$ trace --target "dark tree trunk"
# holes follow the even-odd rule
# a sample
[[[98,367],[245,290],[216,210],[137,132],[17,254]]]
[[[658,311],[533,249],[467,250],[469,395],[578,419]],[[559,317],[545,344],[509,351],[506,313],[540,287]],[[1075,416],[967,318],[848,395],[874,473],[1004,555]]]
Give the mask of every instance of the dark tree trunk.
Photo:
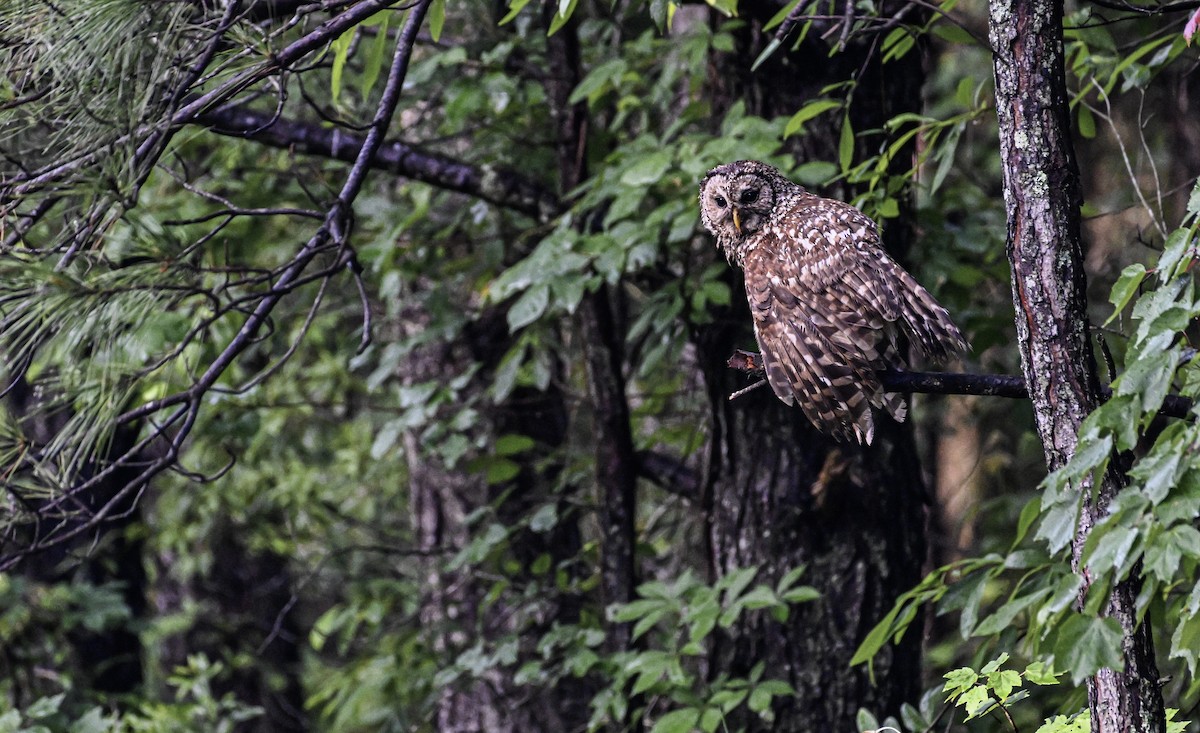
[[[253,664],[226,661],[230,672],[214,683],[215,696],[229,694],[245,705],[260,707],[263,713],[236,726],[238,733],[300,733],[310,728],[301,679],[302,669],[301,649],[308,639],[289,610],[294,603],[295,586],[285,557],[275,553],[250,550],[241,539],[244,530],[227,521],[220,521],[211,543],[213,558],[211,573],[198,578],[191,587],[178,590],[209,610],[189,632],[180,652],[191,654],[204,651],[212,660],[252,659]],[[167,668],[187,662],[178,652],[176,658],[164,660]]]
[[[734,347],[750,344],[749,316],[738,296],[730,325],[705,330],[698,338],[713,411],[714,433],[708,488],[713,560],[717,574],[752,565],[760,566],[759,581],[772,583],[791,568],[806,565],[804,581],[822,593],[818,601],[797,606],[785,624],[765,615],[753,615],[719,644],[714,668],[739,676],[761,661],[767,663],[764,678],[786,679],[797,691],[797,697],[776,702],[774,723],[740,720],[752,730],[811,731],[855,730],[856,712],[863,707],[881,717],[898,714],[901,703],[916,700],[920,691],[920,637],[913,633],[883,651],[875,661],[873,681],[864,667],[851,668],[849,661],[867,632],[890,610],[898,596],[919,582],[925,556],[926,492],[909,427],[881,420],[874,448],[838,445],[817,434],[799,410],[786,407],[767,390],[758,390],[731,403],[727,395],[746,384],[726,368],[725,361]],[[807,41],[794,53],[779,52],[753,75],[747,71],[769,39],[752,29],[743,34],[737,54],[717,60],[715,85],[729,95],[727,103],[743,96],[753,112],[766,117],[793,113],[828,84],[862,72],[851,110],[855,130],[879,129],[892,115],[920,109],[921,66],[916,52],[882,67],[868,38],[831,57],[821,41]],[[804,158],[835,160],[840,120],[803,138],[794,152]],[[913,244],[908,215],[888,223],[884,234],[890,249],[901,254]],[[761,22],[779,8],[757,3],[746,9]],[[862,153],[878,150],[878,139],[859,141]]]
[[[417,434],[405,435],[412,521],[417,547],[429,556],[420,561],[423,592],[420,620],[434,648],[448,660],[474,643],[498,640],[512,634],[539,639],[554,627],[579,623],[583,598],[570,588],[550,588],[555,572],[541,578],[531,569],[541,556],[549,556],[551,568],[577,580],[582,542],[574,497],[553,491],[560,480],[560,465],[539,466],[546,457],[562,447],[567,435],[567,412],[563,393],[553,385],[545,392],[523,387],[489,411],[487,422],[492,435],[516,434],[530,437],[538,446],[523,457],[519,474],[509,482],[488,486],[478,474],[448,467],[422,449]],[[489,670],[485,677],[443,689],[435,714],[436,729],[446,733],[486,731],[500,733],[545,730],[582,730],[589,716],[587,704],[594,694],[594,681],[568,676],[540,686],[515,684],[510,669]],[[535,584],[544,589],[534,609],[512,606],[529,600],[505,595],[492,602],[484,601],[495,582],[472,574],[474,569],[447,570],[445,551],[467,545],[471,538],[466,516],[492,505],[501,524],[514,528],[507,549],[520,568],[507,575],[516,589]],[[475,387],[484,390],[491,373],[512,345],[502,310],[491,310],[481,315],[457,344],[436,344],[414,351],[401,373],[414,383],[445,376],[470,363],[483,364],[484,380]],[[537,533],[521,523],[544,504],[555,504],[558,519],[552,528]],[[539,658],[535,648],[522,648],[519,663]],[[404,320],[419,323],[421,315],[412,313]]]
[[[589,401],[592,407],[596,466],[596,483],[599,488],[602,534],[601,583],[604,606],[632,601],[637,580],[635,538],[637,461],[633,441],[622,364],[623,335],[618,332],[609,288],[601,286],[596,292],[585,295],[578,310],[579,336],[587,370]],[[570,104],[569,97],[581,78],[580,52],[576,21],[572,21],[547,39],[547,56],[553,73],[547,77],[547,94],[555,127],[560,194],[565,194],[585,179],[586,107],[583,103]],[[608,629],[608,650],[616,653],[629,647],[631,633],[627,624],[611,624]],[[547,25],[557,9],[556,3],[547,3],[543,11]]]
[[[1101,389],[1091,348],[1080,227],[1081,184],[1071,140],[1063,55],[1061,1],[992,0],[990,8],[990,39],[993,46],[1001,156],[1004,173],[1008,222],[1008,253],[1011,264],[1017,333],[1025,378],[1050,471],[1067,463],[1075,453],[1079,425],[1100,402]],[[1164,730],[1163,705],[1148,620],[1138,625],[1135,604],[1139,584],[1136,576],[1114,587],[1106,613],[1119,621],[1124,631],[1125,671],[1102,670],[1088,682],[1093,731],[1100,733],[1158,732]],[[1074,568],[1089,580],[1079,560],[1090,529],[1125,482],[1114,460],[1096,492],[1091,485],[1081,486],[1083,505],[1072,550]]]

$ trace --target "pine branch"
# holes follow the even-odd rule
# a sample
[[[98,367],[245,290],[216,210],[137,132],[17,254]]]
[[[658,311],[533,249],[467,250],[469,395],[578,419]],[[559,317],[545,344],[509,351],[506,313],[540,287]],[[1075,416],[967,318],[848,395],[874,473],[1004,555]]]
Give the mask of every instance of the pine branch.
[[[393,141],[382,145],[371,160],[369,166],[444,189],[464,193],[494,204],[521,212],[544,222],[553,216],[560,206],[559,200],[537,184],[511,170],[472,165],[440,154],[427,152],[402,142]],[[272,147],[294,149],[310,154],[348,162],[354,162],[364,141],[363,137],[312,123],[300,122],[253,110],[243,106],[231,105],[201,113],[194,121],[218,134],[242,138]]]
[[[1017,399],[1028,399],[1029,395],[1023,377],[1010,375],[926,372],[885,371],[879,373],[884,389],[889,392],[990,396]],[[1168,395],[1159,411],[1160,416],[1185,419],[1190,417],[1194,402],[1189,398],[1177,395]],[[729,359],[727,363],[730,368],[740,371],[756,373],[763,372],[761,354],[738,349]],[[1111,397],[1111,388],[1105,387],[1101,391],[1105,399]]]
[[[213,389],[224,372],[255,342],[275,307],[305,276],[305,270],[325,246],[331,244],[349,250],[349,222],[354,201],[362,190],[372,158],[380,146],[398,105],[417,33],[432,0],[419,0],[410,13],[398,38],[386,84],[368,131],[338,196],[326,214],[322,225],[273,279],[270,290],[263,294],[235,335],[190,387],[126,413],[117,421],[121,424],[154,416],[155,429],[138,443],[82,482],[46,504],[43,510],[55,511],[67,507],[124,467],[140,471],[137,475],[83,521],[53,537],[39,538],[20,550],[0,557],[0,572],[11,569],[27,555],[71,541],[99,525],[119,517],[122,508],[131,497],[136,498],[152,478],[173,466],[194,426],[205,396]],[[167,447],[152,460],[142,463],[143,451],[163,442]],[[160,414],[170,408],[172,412],[164,418]]]

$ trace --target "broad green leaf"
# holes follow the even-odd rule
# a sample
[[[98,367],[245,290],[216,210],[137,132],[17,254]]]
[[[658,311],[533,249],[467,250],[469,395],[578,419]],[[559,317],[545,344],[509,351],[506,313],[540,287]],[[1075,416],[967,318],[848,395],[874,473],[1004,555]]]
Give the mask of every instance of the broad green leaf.
[[[771,588],[760,585],[751,590],[738,600],[746,608],[752,610],[760,609],[778,604],[780,601]]]
[[[810,586],[800,586],[789,590],[781,595],[782,600],[791,603],[801,603],[814,601],[820,598],[820,592],[816,589]]]
[[[773,16],[768,21],[763,27],[761,31],[766,32],[771,30],[777,26],[782,24],[787,17],[803,0],[791,0]]]
[[[964,28],[952,22],[942,22],[936,24],[932,30],[935,35],[951,43],[970,45],[975,45],[976,41]]]
[[[1170,657],[1183,659],[1187,665],[1189,672],[1194,678],[1200,671],[1200,615],[1188,615],[1178,621],[1171,639]]]
[[[850,661],[851,666],[870,662],[887,642],[892,633],[896,619],[903,607],[903,603],[899,601],[892,609],[866,636]]]
[[[540,508],[529,518],[529,526],[532,531],[542,533],[550,530],[557,524],[558,518],[558,514],[557,507],[551,503],[547,503]]]
[[[1145,266],[1140,263],[1126,266],[1112,289],[1109,301],[1114,305],[1114,312],[1103,325],[1107,325],[1117,318],[1136,293],[1147,273]]]
[[[705,0],[710,6],[727,17],[736,17],[738,13],[738,0]]]
[[[577,4],[577,0],[559,0],[559,8],[552,18],[547,34],[548,36],[552,36],[556,33],[569,21],[575,10]]]
[[[1001,703],[1006,702],[1014,689],[1022,686],[1022,679],[1020,673],[1014,670],[999,670],[988,676],[988,685],[997,698],[998,697]]]
[[[1043,685],[1054,685],[1058,682],[1057,677],[1059,673],[1055,672],[1053,668],[1042,661],[1036,661],[1028,665],[1024,672],[1025,680],[1032,684]]]
[[[661,150],[642,157],[625,171],[620,178],[621,183],[627,186],[640,187],[651,185],[658,182],[668,170],[672,160],[672,152],[665,150]]]
[[[652,728],[650,733],[691,733],[700,719],[700,710],[692,707],[687,707],[667,713],[657,720]]]
[[[983,620],[972,633],[977,636],[986,636],[999,633],[1010,626],[1018,615],[1035,603],[1041,600],[1049,593],[1049,589],[1043,589],[1027,595],[1020,595],[1005,603],[992,614]]]
[[[973,669],[967,667],[963,667],[951,671],[943,675],[946,681],[943,686],[943,691],[950,693],[946,700],[948,701],[959,695],[974,686],[979,678],[979,674]]]
[[[508,309],[507,318],[510,332],[514,332],[534,322],[544,314],[549,304],[549,286],[543,282],[530,288]]]
[[[1193,217],[1200,216],[1200,178],[1198,178],[1189,196],[1187,207],[1187,212]]]
[[[1073,684],[1078,685],[1103,667],[1119,671],[1123,669],[1122,641],[1124,636],[1116,619],[1074,614],[1060,626],[1055,645],[1055,668],[1061,668],[1072,676]]]
[[[505,456],[515,455],[532,449],[535,445],[534,440],[526,435],[516,434],[506,434],[498,438],[493,447],[493,451],[496,455]]]

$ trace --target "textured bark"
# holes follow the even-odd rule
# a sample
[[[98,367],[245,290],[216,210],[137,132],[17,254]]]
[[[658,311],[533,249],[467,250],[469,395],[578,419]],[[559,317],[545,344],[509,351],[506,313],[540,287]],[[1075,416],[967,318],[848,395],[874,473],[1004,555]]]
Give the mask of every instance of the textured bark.
[[[1000,141],[1008,219],[1008,252],[1011,265],[1017,332],[1024,372],[1049,470],[1063,466],[1075,453],[1079,425],[1100,402],[1101,390],[1090,340],[1080,227],[1081,194],[1078,167],[1071,141],[1063,56],[1061,0],[991,0],[990,37],[993,48]],[[1125,632],[1123,673],[1104,669],[1088,682],[1093,731],[1100,733],[1164,731],[1163,706],[1148,619],[1139,626],[1134,612],[1139,580],[1133,577],[1114,587],[1106,613],[1117,619]],[[1073,566],[1090,582],[1078,559],[1093,525],[1125,482],[1114,460],[1098,487],[1080,486],[1084,500],[1073,548]]]
[[[855,713],[863,707],[883,718],[920,694],[920,635],[910,633],[899,644],[887,647],[875,661],[873,681],[863,666],[852,668],[848,662],[867,632],[890,610],[897,596],[919,582],[925,554],[925,491],[909,428],[882,419],[873,448],[838,446],[815,432],[799,410],[786,407],[764,388],[730,402],[727,395],[747,384],[727,368],[726,359],[733,348],[752,341],[744,299],[735,296],[735,309],[727,322],[699,333],[697,341],[713,412],[713,440],[706,488],[714,569],[718,575],[737,567],[760,566],[759,580],[770,584],[792,567],[807,566],[803,580],[821,592],[820,600],[797,606],[784,624],[764,615],[752,615],[718,643],[712,668],[737,677],[764,661],[764,677],[788,680],[797,691],[795,698],[776,700],[774,722],[768,723],[749,715],[729,727],[799,732],[855,730]],[[725,104],[743,98],[752,112],[768,117],[792,113],[828,83],[852,76],[864,67],[853,106],[855,130],[880,129],[883,121],[901,112],[919,110],[922,75],[918,53],[883,66],[871,54],[870,38],[830,57],[815,30],[795,53],[778,52],[753,75],[749,67],[768,40],[751,28],[741,36],[737,54],[716,59],[714,82],[726,95]],[[837,128],[814,128],[793,153],[807,159],[836,159]],[[888,223],[885,240],[890,250],[902,253],[911,245],[912,231],[905,220]],[[779,10],[777,6],[753,2],[744,10],[761,22]],[[863,151],[878,149],[879,139],[863,141]]]
[[[587,371],[589,400],[592,408],[596,466],[595,470],[601,508],[601,585],[604,605],[632,601],[637,580],[635,553],[636,486],[638,462],[634,448],[622,364],[622,336],[617,331],[609,289],[603,287],[583,298],[578,311],[579,337]],[[570,94],[581,78],[580,53],[576,22],[572,21],[547,40],[547,56],[554,73],[547,77],[546,88],[555,127],[560,191],[565,193],[578,185],[587,175],[584,159],[586,124],[586,105],[569,103]],[[614,652],[628,648],[631,636],[628,624],[611,624],[608,628],[607,648]],[[547,25],[558,6],[548,2],[543,9]]]
[[[559,481],[558,466],[538,467],[544,456],[562,447],[567,433],[567,414],[563,393],[553,386],[544,392],[524,387],[487,412],[490,435],[519,434],[532,438],[537,446],[522,463],[520,473],[510,482],[488,486],[478,474],[445,466],[436,455],[423,450],[418,432],[404,435],[413,529],[418,547],[426,557],[420,561],[424,590],[419,619],[436,651],[448,660],[479,641],[486,643],[513,634],[539,639],[555,626],[579,623],[582,599],[572,591],[547,588],[536,604],[506,595],[488,602],[485,598],[494,587],[494,579],[465,570],[447,570],[445,552],[471,542],[467,515],[491,505],[503,525],[514,527],[545,503],[556,502],[558,522],[547,532],[535,532],[527,528],[514,529],[507,546],[520,568],[509,576],[515,587],[548,583],[529,569],[542,554],[550,556],[552,566],[575,574],[582,543],[573,497],[553,493]],[[543,685],[517,685],[508,669],[496,668],[465,685],[450,686],[442,691],[435,714],[436,730],[451,733],[583,730],[589,715],[587,703],[595,693],[593,681],[569,676]],[[457,343],[435,343],[414,351],[401,371],[404,380],[414,383],[443,378],[472,364],[483,364],[485,374],[494,369],[512,345],[503,312],[495,309],[482,314]],[[415,310],[402,319],[412,329],[424,328],[424,316]],[[536,649],[523,647],[521,661],[539,658]],[[486,388],[487,378],[477,388]]]

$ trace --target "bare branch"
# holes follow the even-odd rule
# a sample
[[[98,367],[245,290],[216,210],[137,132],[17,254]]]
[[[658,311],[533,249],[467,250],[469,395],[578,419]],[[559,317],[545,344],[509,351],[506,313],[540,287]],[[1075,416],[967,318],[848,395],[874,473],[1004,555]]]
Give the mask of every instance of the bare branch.
[[[444,189],[468,194],[497,205],[524,213],[543,223],[561,208],[561,202],[547,190],[514,171],[486,166],[475,166],[443,155],[423,151],[404,142],[392,141],[381,146],[370,162],[372,168],[383,170]],[[356,158],[364,140],[362,136],[315,124],[289,120],[241,106],[226,106],[199,115],[195,122],[218,134],[242,138],[277,148],[294,149],[304,153],[350,162]]]
[[[889,392],[956,395],[974,395],[1021,399],[1028,399],[1028,392],[1023,377],[1008,375],[931,372],[884,371],[879,374],[884,389]],[[1160,416],[1187,419],[1191,418],[1194,402],[1189,398],[1177,395],[1168,395],[1159,412]],[[738,349],[728,360],[728,366],[735,370],[755,373],[763,371],[761,354]],[[1111,389],[1103,387],[1101,391],[1105,400],[1112,396]]]
[[[151,479],[173,466],[195,423],[203,397],[245,350],[257,341],[259,330],[267,323],[274,308],[306,276],[305,271],[314,258],[332,244],[346,247],[353,202],[361,191],[373,157],[381,144],[398,104],[416,36],[431,0],[420,0],[409,16],[399,36],[386,84],[369,129],[337,198],[329,209],[321,226],[282,270],[259,300],[238,332],[196,381],[187,389],[133,411],[139,415],[151,418],[164,408],[180,405],[163,423],[156,426],[153,432],[93,475],[55,499],[50,505],[58,506],[88,492],[122,466],[130,466],[141,460],[142,452],[152,443],[167,437],[171,424],[180,423],[170,435],[168,449],[147,464],[138,475],[84,521],[54,537],[40,537],[17,552],[0,557],[0,571],[11,568],[28,554],[65,543],[110,519],[131,499],[135,501]]]

